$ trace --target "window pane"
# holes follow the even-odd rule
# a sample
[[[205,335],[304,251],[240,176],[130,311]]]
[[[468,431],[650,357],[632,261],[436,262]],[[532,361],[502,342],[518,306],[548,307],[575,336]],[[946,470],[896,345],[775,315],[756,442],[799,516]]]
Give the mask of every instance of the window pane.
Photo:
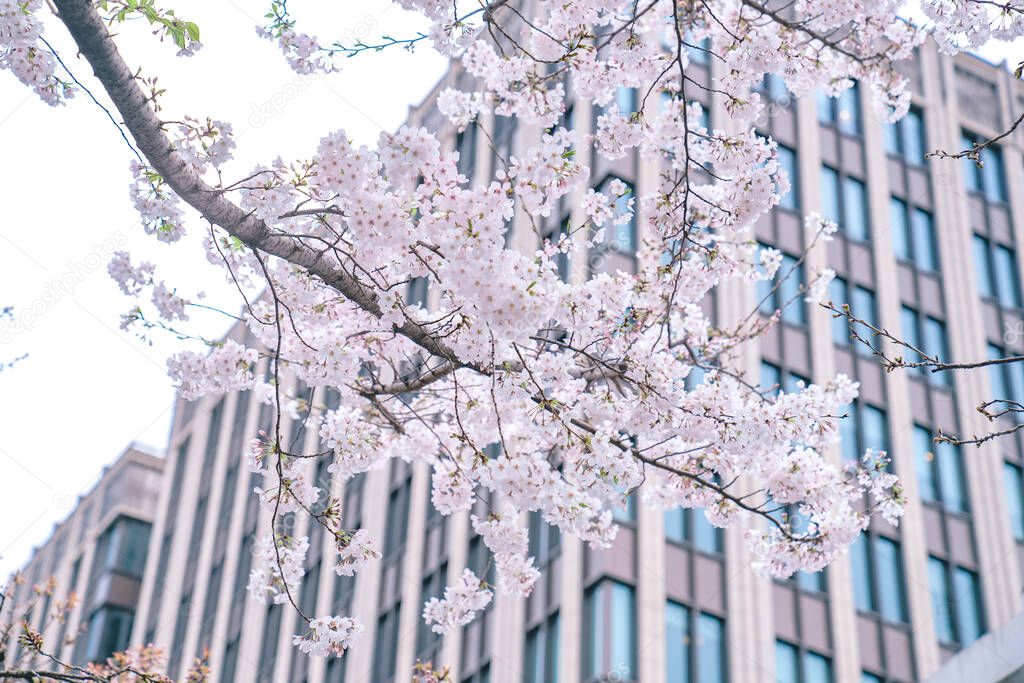
[[[897,128],[898,123],[883,123],[883,128],[885,147],[887,153],[891,155],[898,155],[901,153]]]
[[[699,550],[709,553],[720,553],[722,550],[722,538],[721,529],[714,526],[709,522],[702,509],[695,509],[691,511],[691,520],[693,535],[693,544]]]
[[[954,587],[959,630],[959,641],[961,645],[966,646],[981,636],[984,631],[981,615],[981,597],[977,576],[972,572],[963,568],[957,567],[954,571]]]
[[[779,206],[793,210],[799,209],[799,183],[798,168],[796,162],[796,156],[793,150],[787,147],[780,145],[777,149],[778,162],[785,171],[790,183],[790,189],[780,200]]]
[[[917,348],[921,348],[921,342],[918,331],[918,317],[916,311],[906,306],[901,306],[901,331],[903,335],[903,340],[910,345]],[[898,352],[905,362],[911,364],[920,362],[920,355],[915,351],[909,348],[901,347]]]
[[[948,351],[944,323],[931,317],[926,317],[923,321],[923,350],[930,356],[944,360],[948,359]],[[951,379],[950,372],[932,372],[924,369],[930,382],[937,385],[947,385]]]
[[[933,501],[939,501],[939,496],[935,475],[935,457],[931,435],[929,430],[919,425],[915,425],[913,435],[916,458],[916,466],[918,478],[918,483],[922,500]]]
[[[536,627],[527,634],[525,646],[525,660],[524,683],[544,683],[543,651],[541,645],[541,627]]]
[[[804,656],[804,676],[803,683],[830,683],[832,679],[830,662],[826,657],[812,652],[806,652]]]
[[[666,681],[673,683],[687,683],[689,679],[689,660],[690,656],[689,643],[689,610],[682,605],[669,601],[666,605],[666,629],[665,633],[666,649]]]
[[[1004,480],[1012,526],[1017,541],[1024,541],[1024,470],[1010,463],[1004,463]]]
[[[835,100],[820,89],[816,94],[817,109],[819,122],[826,124],[832,124],[835,120]]]
[[[890,200],[890,232],[894,247],[894,252],[897,258],[906,261],[913,260],[910,248],[908,212],[906,203],[892,196]]]
[[[836,101],[837,109],[836,115],[838,119],[838,125],[840,130],[845,133],[852,135],[858,135],[860,131],[859,89],[856,83],[854,86],[840,93]]]
[[[850,237],[857,240],[866,241],[869,236],[869,223],[867,215],[867,202],[865,185],[858,180],[851,177],[845,177],[843,191],[844,216],[845,222],[842,226]]]
[[[1001,202],[1006,201],[1001,148],[996,147],[989,147],[982,153],[981,157],[983,164],[980,170],[986,196],[990,201]]]
[[[778,306],[785,306],[782,315],[782,319],[791,323],[801,325],[806,324],[806,317],[804,297],[800,295],[799,287],[804,280],[803,268],[794,257],[784,253],[779,271],[778,278],[786,278],[779,281],[778,294]]]
[[[799,678],[799,670],[798,653],[795,647],[787,643],[780,641],[776,641],[775,656],[776,654],[776,677],[777,683],[800,683]]]
[[[932,216],[929,212],[915,208],[911,215],[911,229],[915,265],[920,269],[930,271],[938,271],[939,265],[936,250],[936,241],[933,228]]]
[[[995,290],[988,255],[988,241],[982,236],[975,234],[973,238],[974,260],[976,280],[980,296],[990,298],[994,296]]]
[[[761,365],[760,386],[761,390],[774,392],[781,388],[781,371],[779,367],[771,363],[762,361]]]
[[[1009,388],[1004,371],[1004,365],[989,365],[989,376],[992,394],[991,399],[1006,399],[1010,397]],[[987,344],[987,351],[988,359],[993,360],[1003,357],[1003,350],[992,344]]]
[[[930,556],[928,565],[930,586],[932,598],[935,629],[938,639],[943,642],[954,642],[951,602],[951,596],[944,562]]]
[[[635,629],[634,590],[625,584],[610,582],[612,592],[611,601],[612,608],[611,629],[611,648],[612,658],[609,671],[618,671],[623,679],[630,680],[635,678],[635,650],[634,645]]]
[[[840,214],[839,183],[839,177],[837,172],[833,169],[827,166],[823,166],[821,176],[822,208],[824,217],[831,221],[841,225],[842,219]]]
[[[855,603],[858,610],[865,611],[873,611],[873,604],[871,596],[871,588],[872,578],[870,565],[867,553],[866,535],[861,533],[850,546],[850,553],[855,596]]]
[[[698,617],[697,626],[698,633],[697,652],[697,683],[724,683],[724,662],[725,658],[724,645],[724,625],[722,620],[708,614],[701,613]],[[676,679],[669,678],[670,683],[674,683]]]
[[[863,445],[865,449],[871,448],[884,451],[888,450],[888,443],[885,413],[881,409],[868,405],[860,406],[862,414],[863,440]]]
[[[665,535],[667,539],[678,542],[683,542],[687,540],[687,531],[686,526],[687,510],[683,509],[667,510],[664,515],[664,523]]]
[[[969,191],[982,191],[981,173],[976,162],[965,157],[962,162],[962,168],[966,186]],[[968,135],[962,135],[961,140],[961,149],[966,150],[973,147],[973,141]]]
[[[546,681],[550,683],[557,683],[558,679],[559,661],[560,633],[560,615],[557,613],[549,619],[546,647],[547,668],[546,675]]]
[[[924,140],[924,125],[921,112],[912,108],[900,123],[904,159],[908,164],[921,165],[925,163]]]
[[[949,509],[960,512],[966,512],[966,499],[962,463],[959,448],[949,443],[940,443],[935,446],[943,503]]]
[[[1017,275],[1014,252],[1006,247],[997,245],[993,252],[995,271],[996,288],[1000,302],[1006,306],[1020,306],[1019,281]]]
[[[850,332],[847,318],[843,316],[838,316],[833,313],[832,326],[834,343],[843,346],[848,346],[850,343]],[[839,277],[835,277],[831,282],[829,286],[831,301],[834,307],[841,311],[844,304],[848,304],[847,287],[845,280]]]
[[[901,561],[899,545],[890,539],[880,536],[874,536],[874,545],[879,609],[884,619],[893,622],[902,622],[906,621],[903,590]]]
[[[851,309],[854,315],[864,321],[876,325],[875,301],[873,292],[857,285],[851,292]],[[876,341],[871,330],[862,324],[857,324],[855,328],[862,339],[874,346]],[[865,344],[858,341],[855,345],[855,352],[867,355],[871,355],[871,349]]]

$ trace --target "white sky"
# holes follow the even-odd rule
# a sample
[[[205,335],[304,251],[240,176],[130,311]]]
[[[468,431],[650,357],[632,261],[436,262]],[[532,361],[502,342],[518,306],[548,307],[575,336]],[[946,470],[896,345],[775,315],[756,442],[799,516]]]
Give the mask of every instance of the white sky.
[[[121,248],[158,263],[157,275],[189,296],[205,290],[209,300],[235,310],[239,302],[218,271],[208,265],[194,242],[202,227],[194,221],[191,242],[168,246],[144,235],[127,196],[131,154],[106,116],[82,93],[67,107],[52,110],[5,72],[0,72],[0,206],[0,305],[12,305],[24,324],[10,340],[0,323],[0,361],[28,352],[28,358],[0,374],[0,580],[27,560],[33,545],[43,542],[80,493],[94,482],[101,468],[135,440],[162,450],[169,430],[173,393],[163,362],[182,343],[156,334],[152,347],[119,330],[119,316],[131,306],[105,272],[111,252]],[[343,72],[329,77],[298,77],[290,71],[274,45],[258,38],[253,30],[268,3],[263,0],[175,0],[166,4],[201,26],[204,48],[192,59],[175,59],[173,47],[158,45],[143,24],[119,28],[129,64],[144,66],[169,91],[162,99],[165,119],[187,114],[231,121],[236,134],[239,161],[228,169],[241,177],[258,162],[309,156],[324,133],[342,127],[359,142],[373,144],[381,130],[394,130],[404,121],[408,105],[419,102],[443,73],[445,62],[425,45],[414,54],[396,48],[347,60]],[[422,25],[386,0],[334,3],[291,0],[300,29],[326,37],[362,38],[370,42],[382,34],[411,37]],[[102,95],[87,66],[72,59],[74,53],[63,27],[51,21],[48,38],[95,94]],[[230,320],[194,313],[191,329],[216,338],[228,328]],[[988,59],[1024,54],[999,45],[984,51]],[[59,292],[52,282],[67,283]]]

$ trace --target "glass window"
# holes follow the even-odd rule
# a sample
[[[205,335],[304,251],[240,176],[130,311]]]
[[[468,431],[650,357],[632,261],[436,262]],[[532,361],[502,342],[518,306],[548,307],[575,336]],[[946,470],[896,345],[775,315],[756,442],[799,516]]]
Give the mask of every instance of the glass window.
[[[777,149],[777,153],[778,163],[785,171],[790,183],[790,188],[788,192],[781,197],[779,206],[794,211],[799,210],[799,178],[795,152],[791,149],[780,144]]]
[[[593,680],[616,672],[622,680],[634,680],[636,671],[635,658],[635,601],[633,587],[606,578],[588,590],[585,596],[585,606],[589,619],[585,626],[587,631],[588,661],[587,680]]]
[[[669,600],[666,604],[666,616],[665,638],[666,648],[666,680],[672,682],[684,682],[690,679],[690,658],[689,615],[689,608]]]
[[[894,252],[897,258],[904,261],[911,261],[913,257],[910,246],[911,242],[909,228],[908,209],[905,202],[895,197],[890,197],[890,232],[894,247]]]
[[[843,228],[852,239],[867,241],[869,237],[869,222],[867,214],[867,202],[866,189],[864,183],[854,178],[846,176],[843,183]]]
[[[1024,542],[1024,469],[1011,463],[1004,462],[1004,481],[1014,535],[1018,542]]]
[[[1005,202],[1006,198],[1002,155],[1001,150],[998,146],[992,146],[980,153],[983,164],[981,170],[982,181],[986,197],[992,202]]]
[[[929,572],[937,636],[941,642],[955,642],[965,647],[981,636],[985,631],[982,609],[981,592],[977,574],[963,567],[954,566],[950,573],[950,566],[945,562],[934,557],[929,557]]]
[[[905,599],[903,593],[903,575],[899,544],[891,539],[881,536],[873,536],[873,542],[877,581],[878,609],[884,619],[891,622],[906,622]]]
[[[925,164],[925,138],[923,117],[921,111],[915,108],[911,108],[903,119],[899,122],[900,128],[900,136],[903,158],[908,164],[921,165]]]
[[[863,450],[870,448],[884,451],[888,451],[887,422],[884,410],[866,404],[860,405],[861,423],[863,434]]]
[[[635,88],[619,87],[616,91],[616,95],[615,99],[618,110],[621,115],[628,116],[636,111],[636,101],[637,97]]]
[[[544,622],[529,631],[526,637],[524,673],[523,683],[557,683],[558,679],[559,621],[559,616],[557,612]]]
[[[863,320],[875,325],[877,318],[874,295],[872,291],[859,285],[852,288],[850,305],[852,313]],[[855,328],[860,336],[869,344],[873,344],[874,340],[873,333],[865,325],[857,324]],[[858,342],[854,347],[859,354],[870,355],[872,350],[866,344]]]
[[[930,556],[928,564],[930,590],[932,597],[934,621],[937,637],[942,642],[955,642],[953,624],[951,597],[951,593],[944,563],[936,558]]]
[[[932,438],[930,430],[920,425],[915,425],[913,429],[913,435],[919,491],[922,500],[937,502],[939,498],[939,492],[935,469],[935,457]]]
[[[839,129],[843,132],[850,135],[860,135],[861,126],[859,104],[859,87],[855,82],[852,87],[841,92],[836,99],[836,117]]]
[[[708,521],[703,509],[691,509],[680,508],[666,511],[664,516],[665,534],[667,539],[679,543],[692,543],[695,549],[711,554],[721,553],[723,549],[723,543],[722,530],[714,526]]]
[[[937,252],[937,245],[931,213],[916,207],[911,214],[911,230],[913,249],[913,260],[916,267],[926,271],[939,271],[939,264]]]
[[[966,492],[960,448],[947,442],[935,444],[935,460],[938,470],[942,501],[946,508],[958,512],[967,512]]]
[[[824,217],[838,225],[842,225],[842,218],[840,210],[840,200],[839,175],[837,171],[827,166],[823,166],[821,174],[822,212]]]
[[[873,674],[866,672],[862,672],[861,679],[861,683],[884,683],[882,678]]]
[[[931,317],[925,316],[922,320],[922,337],[923,343],[922,350],[931,357],[942,360],[948,358],[945,326],[943,322]],[[930,383],[941,385],[949,385],[951,375],[947,372],[932,372],[928,369],[922,368]]]
[[[776,310],[781,310],[782,320],[797,325],[806,325],[806,304],[799,288],[804,281],[803,266],[796,257],[783,253],[781,263],[772,281],[761,280],[757,281],[757,299],[760,312],[767,316],[773,315]],[[769,248],[761,244],[762,249]]]
[[[775,653],[776,661],[776,679],[777,683],[800,683],[799,676],[799,664],[798,651],[796,647],[782,641],[776,641]]]
[[[805,652],[803,662],[804,674],[803,683],[830,683],[832,679],[830,660],[823,656],[813,652]]]
[[[989,263],[989,244],[987,239],[978,234],[974,234],[973,239],[974,260],[976,280],[980,296],[986,298],[993,298],[995,295],[995,287],[993,281],[993,270]]]
[[[961,567],[956,567],[953,574],[954,594],[958,623],[959,641],[962,646],[966,646],[978,639],[984,632],[981,610],[981,594],[977,574]]]
[[[858,610],[873,611],[873,601],[871,595],[871,570],[865,533],[861,533],[850,546],[850,553],[854,585],[855,603]]]
[[[994,278],[1000,303],[1005,306],[1011,306],[1020,307],[1020,288],[1014,251],[1002,245],[996,245],[993,252],[994,270]]]
[[[697,620],[697,683],[725,683],[725,650],[724,621],[710,614],[700,613]]]

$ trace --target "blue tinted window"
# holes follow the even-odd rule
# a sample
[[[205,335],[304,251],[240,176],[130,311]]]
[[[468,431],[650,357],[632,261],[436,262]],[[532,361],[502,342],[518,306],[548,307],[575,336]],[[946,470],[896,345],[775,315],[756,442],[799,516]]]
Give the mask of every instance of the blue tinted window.
[[[588,665],[587,678],[599,678],[615,671],[625,680],[636,679],[635,650],[635,604],[633,588],[625,584],[606,579],[589,589],[585,597],[586,609],[589,618],[587,623]]]
[[[803,683],[830,683],[832,679],[830,661],[825,657],[816,653],[810,652],[805,652],[803,661],[804,673]]]
[[[666,681],[685,683],[690,680],[689,674],[690,664],[689,609],[680,604],[670,601],[666,605],[665,623],[666,665]]]
[[[852,135],[859,135],[861,128],[859,102],[859,89],[856,83],[852,87],[840,93],[836,100],[836,116],[839,129],[843,132]]]
[[[952,597],[944,563],[936,558],[930,556],[928,564],[930,591],[932,596],[934,623],[938,639],[943,642],[955,642],[953,626],[952,607]]]
[[[725,683],[725,649],[724,624],[722,620],[709,614],[702,613],[698,615],[697,626],[698,633],[697,652],[697,683]],[[670,682],[676,680],[669,678]]]
[[[910,248],[911,241],[909,231],[908,209],[906,203],[893,196],[890,200],[890,232],[894,247],[894,252],[897,258],[904,261],[911,261],[913,257]]]
[[[982,180],[986,196],[990,201],[999,202],[1006,202],[1002,154],[1000,147],[992,146],[981,153],[983,164],[981,170]]]
[[[879,450],[888,450],[888,444],[885,411],[875,407],[865,404],[859,407],[862,417],[863,441],[863,447]]]
[[[921,112],[917,109],[911,108],[906,115],[900,122],[901,129],[900,134],[904,160],[909,164],[920,165],[924,164],[925,160],[924,124]]]
[[[876,324],[877,317],[875,309],[875,302],[873,292],[861,286],[856,286],[851,293],[851,310],[856,317],[872,324]],[[870,329],[860,324],[856,324],[855,328],[863,340],[870,344],[874,344],[874,338]],[[854,349],[860,354],[871,355],[871,350],[865,343],[857,342]]]
[[[858,610],[873,611],[873,602],[871,594],[871,572],[866,535],[861,533],[851,545],[850,550],[854,588],[855,603]]]
[[[896,542],[881,536],[874,536],[873,541],[877,584],[878,610],[885,619],[891,622],[906,622],[905,603],[903,592],[903,576],[899,546]]]
[[[1014,251],[1001,245],[996,245],[993,252],[995,282],[1000,302],[1005,306],[1020,306],[1020,290]]]
[[[922,321],[923,351],[931,357],[943,360],[948,358],[945,326],[943,322],[930,317],[924,317]],[[948,372],[932,372],[926,369],[927,377],[931,383],[939,385],[947,385],[951,377]]]
[[[795,152],[791,149],[780,144],[777,149],[777,155],[779,164],[785,171],[790,183],[790,189],[780,200],[779,206],[793,210],[799,210],[799,178]]]
[[[920,425],[914,425],[913,435],[919,491],[921,498],[928,501],[939,501],[939,496],[938,484],[935,475],[935,455],[930,430]]]
[[[938,467],[941,490],[942,502],[948,509],[959,512],[966,512],[967,508],[966,502],[965,485],[960,451],[958,447],[946,442],[935,444],[936,463]]]
[[[695,547],[699,550],[710,553],[720,553],[722,550],[722,530],[714,526],[708,521],[706,516],[702,510],[693,510],[691,514],[691,519],[693,531],[693,542]]]
[[[844,211],[842,227],[852,239],[864,241],[869,240],[869,222],[867,214],[867,201],[865,184],[856,179],[848,176],[844,178],[843,189],[843,205]]]
[[[959,641],[962,646],[966,646],[978,639],[984,632],[983,622],[981,614],[981,600],[980,587],[977,576],[975,573],[961,567],[955,567],[953,574],[954,593],[959,629]]]
[[[793,646],[787,643],[780,641],[776,641],[775,653],[776,663],[776,679],[777,683],[800,683],[799,676],[799,662],[797,649]]]
[[[915,208],[911,215],[911,233],[914,252],[913,259],[915,264],[919,269],[929,271],[939,271],[939,264],[936,249],[936,241],[931,214],[924,210]]]
[[[1019,541],[1024,541],[1024,470],[1020,467],[1010,463],[1004,463],[1004,480],[1010,515],[1015,538]]]
[[[833,222],[841,226],[842,222],[842,218],[840,210],[840,199],[839,176],[836,170],[823,165],[821,175],[822,209],[824,217]]]
[[[979,235],[975,234],[973,238],[974,261],[977,286],[981,297],[990,298],[994,297],[995,293],[995,288],[993,282],[992,269],[989,263],[989,251],[988,240]]]

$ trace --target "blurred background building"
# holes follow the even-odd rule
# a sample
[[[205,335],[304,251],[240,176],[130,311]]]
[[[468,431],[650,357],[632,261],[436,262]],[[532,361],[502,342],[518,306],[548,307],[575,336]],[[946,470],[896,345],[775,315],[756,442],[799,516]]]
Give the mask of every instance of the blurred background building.
[[[128,647],[148,552],[150,530],[156,512],[164,459],[132,445],[101,473],[97,482],[76,501],[66,519],[55,527],[49,539],[34,551],[0,614],[0,623],[27,623],[43,636],[47,652],[60,660],[78,665],[101,660]],[[5,645],[6,668],[50,668],[44,660],[28,653],[16,640],[22,629],[18,625]],[[73,593],[78,600],[67,601]]]

